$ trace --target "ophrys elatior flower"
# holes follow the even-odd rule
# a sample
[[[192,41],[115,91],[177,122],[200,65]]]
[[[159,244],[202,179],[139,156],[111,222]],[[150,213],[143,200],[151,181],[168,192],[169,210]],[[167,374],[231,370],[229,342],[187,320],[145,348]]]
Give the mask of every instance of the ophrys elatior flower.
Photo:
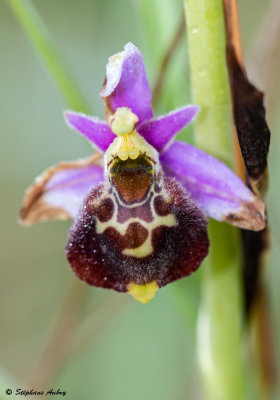
[[[21,215],[22,223],[29,224],[44,220],[74,218],[74,223],[70,231],[66,252],[69,263],[79,278],[91,285],[131,293],[138,301],[147,302],[152,298],[158,288],[193,273],[207,254],[209,245],[206,216],[247,229],[259,230],[265,226],[264,205],[228,167],[218,160],[191,145],[174,140],[174,136],[194,118],[199,110],[198,106],[188,105],[161,117],[153,117],[150,91],[141,52],[129,42],[122,52],[110,57],[106,69],[106,77],[101,96],[105,101],[107,122],[72,111],[64,113],[67,123],[81,133],[100,151],[85,159],[68,163],[63,162],[45,171],[27,191]]]

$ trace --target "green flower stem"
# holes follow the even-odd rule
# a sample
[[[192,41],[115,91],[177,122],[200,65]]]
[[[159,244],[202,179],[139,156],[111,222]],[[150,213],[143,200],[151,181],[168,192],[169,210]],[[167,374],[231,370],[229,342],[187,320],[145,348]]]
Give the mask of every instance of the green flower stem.
[[[210,399],[217,400],[246,400],[244,382],[244,371],[242,351],[242,308],[240,259],[238,255],[239,249],[239,239],[237,230],[233,228],[211,220],[209,226],[209,232],[211,244],[209,255],[204,265],[204,275],[202,285],[202,301],[199,314],[198,333],[198,350],[200,366],[205,383],[205,387]]]
[[[35,48],[41,57],[46,67],[54,80],[64,99],[68,107],[76,111],[90,112],[90,107],[84,98],[79,87],[75,82],[73,78],[58,52],[49,33],[48,32],[42,20],[38,14],[31,1],[27,0],[6,0],[12,10],[33,43]]]
[[[242,299],[239,238],[237,230],[222,223],[211,221],[209,225],[209,229],[211,244],[209,255],[204,264],[204,277],[202,285],[202,302],[199,319],[198,330],[198,339],[199,359],[206,389],[210,399],[217,400],[245,400],[244,373],[242,346]],[[229,165],[232,165],[232,146],[231,142],[232,128],[231,103],[225,49],[225,36],[224,17],[222,0],[185,0],[185,5],[190,61],[193,102],[201,106],[201,112],[196,121],[195,130],[195,139],[197,146],[221,159]]]
[[[230,100],[230,92],[228,80],[228,74],[226,66],[225,43],[225,35],[224,18],[222,0],[185,0],[185,6],[187,26],[192,86],[193,101],[201,106],[201,111],[196,121],[196,141],[198,146],[204,149],[230,164],[231,164],[231,142],[232,122]]]

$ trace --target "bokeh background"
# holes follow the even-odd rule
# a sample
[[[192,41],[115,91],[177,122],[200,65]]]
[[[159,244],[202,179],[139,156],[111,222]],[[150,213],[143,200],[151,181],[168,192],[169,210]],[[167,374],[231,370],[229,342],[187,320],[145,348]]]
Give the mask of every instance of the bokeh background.
[[[0,398],[6,398],[5,391],[8,387],[39,390],[59,389],[67,392],[66,399],[124,400],[129,399],[179,400],[203,399],[195,352],[197,311],[199,304],[199,285],[203,268],[192,276],[159,291],[154,300],[146,305],[139,304],[128,296],[87,287],[74,278],[65,258],[64,249],[70,222],[45,223],[29,228],[22,227],[16,222],[25,189],[40,172],[61,160],[71,160],[91,154],[87,143],[65,125],[62,114],[66,106],[35,51],[4,0],[0,4],[0,154],[1,220],[0,305]],[[149,80],[153,84],[164,53],[179,22],[182,9],[182,0],[105,0],[33,0],[64,58],[70,66],[91,106],[93,115],[103,118],[103,104],[98,94],[103,82],[107,58],[121,49],[130,40],[142,50]],[[280,127],[279,106],[279,59],[276,49],[269,59],[261,60],[267,65],[274,64],[278,68],[272,68],[271,109],[269,116],[272,133],[272,143],[270,153],[270,188],[267,198],[272,239],[272,247],[264,274],[270,306],[275,359],[279,368],[280,362],[280,260],[279,243],[280,239],[279,182],[280,145],[278,131]],[[156,109],[158,114],[190,102],[186,36],[184,37],[173,58]],[[253,74],[261,40],[259,35],[272,0],[245,0],[240,3],[240,17],[246,61]],[[192,133],[190,128],[181,134],[191,142]],[[275,400],[280,398],[279,390],[275,395]]]

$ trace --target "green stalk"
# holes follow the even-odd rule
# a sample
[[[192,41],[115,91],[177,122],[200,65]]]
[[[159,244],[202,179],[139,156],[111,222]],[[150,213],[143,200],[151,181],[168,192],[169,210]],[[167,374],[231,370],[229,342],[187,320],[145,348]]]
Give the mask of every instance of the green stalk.
[[[30,0],[6,0],[8,4],[23,27],[52,77],[57,87],[60,91],[68,107],[76,111],[90,112],[90,107],[84,98],[78,85],[73,78],[58,52],[51,37],[46,28],[42,20]]]
[[[245,399],[244,370],[242,348],[242,298],[239,237],[237,230],[222,223],[211,221],[209,225],[209,231],[211,243],[209,256],[204,264],[204,277],[202,285],[202,302],[200,312],[198,328],[198,339],[199,359],[206,390],[210,399],[217,400],[240,400]],[[197,146],[232,165],[232,150],[231,141],[232,129],[231,102],[225,51],[225,34],[224,17],[222,0],[185,0],[185,5],[190,61],[193,103],[201,105],[201,111],[195,126],[195,139]]]
[[[197,145],[230,164],[231,164],[231,139],[232,125],[230,99],[230,92],[226,65],[225,50],[225,33],[222,0],[185,0],[185,5],[190,63],[193,101],[201,106],[201,111],[196,121],[196,139]]]

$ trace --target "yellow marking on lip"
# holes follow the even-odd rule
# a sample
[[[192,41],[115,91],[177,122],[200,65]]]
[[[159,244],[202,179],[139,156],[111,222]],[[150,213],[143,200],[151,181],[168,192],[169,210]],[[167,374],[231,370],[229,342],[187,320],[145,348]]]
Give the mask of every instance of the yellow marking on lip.
[[[172,227],[176,225],[176,220],[172,213],[167,215],[163,217],[157,216],[153,221],[148,223],[144,221],[134,218],[134,222],[138,222],[142,224],[148,231],[148,236],[144,243],[140,246],[134,249],[124,249],[123,252],[124,255],[133,256],[137,258],[140,258],[148,256],[153,253],[152,238],[152,231],[156,228],[160,226]],[[127,221],[131,224],[131,219]]]
[[[176,225],[176,220],[173,214],[168,214],[167,216],[163,216],[153,215],[154,218],[152,222],[147,222],[139,218],[135,217],[130,218],[123,223],[119,223],[116,219],[118,214],[115,211],[113,216],[110,220],[106,222],[101,222],[97,217],[96,229],[97,233],[103,233],[108,227],[112,227],[116,229],[120,234],[124,235],[129,225],[129,224],[137,222],[150,231],[160,226],[164,226],[171,227]]]
[[[134,297],[134,299],[144,304],[148,303],[155,295],[156,292],[159,288],[158,284],[154,281],[151,282],[147,284],[141,285],[139,285],[134,283],[130,283],[128,286],[128,293]]]
[[[153,246],[152,248],[151,240],[149,240],[150,232],[148,237],[142,245],[136,248],[132,248],[127,249],[127,248],[123,250],[123,254],[129,256],[133,256],[137,258],[141,258],[145,257],[149,255],[153,252]]]

